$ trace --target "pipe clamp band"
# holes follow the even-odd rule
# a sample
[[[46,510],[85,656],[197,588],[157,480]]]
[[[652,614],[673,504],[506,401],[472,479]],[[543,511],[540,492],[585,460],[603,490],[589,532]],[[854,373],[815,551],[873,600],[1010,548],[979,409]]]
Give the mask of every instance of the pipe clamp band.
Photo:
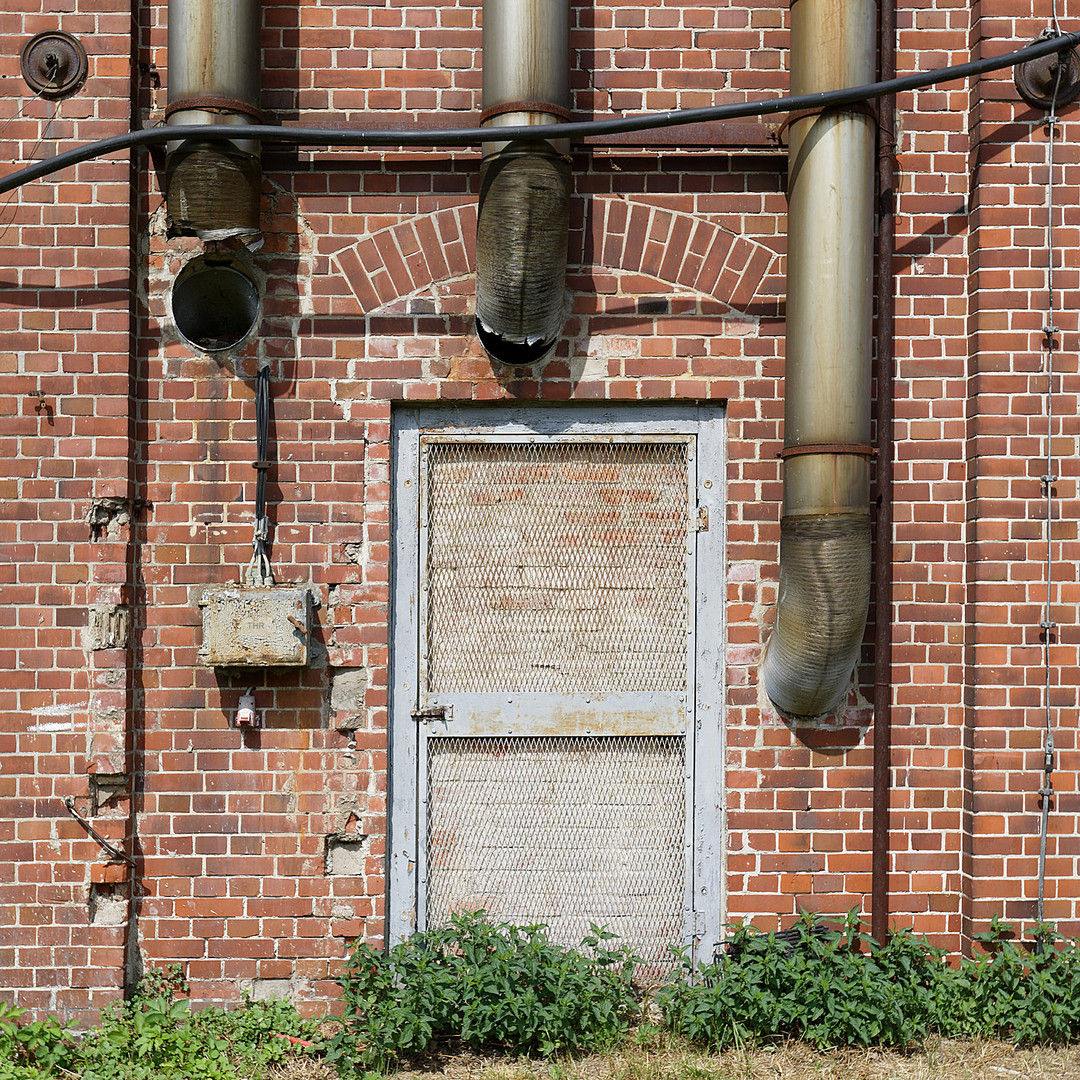
[[[828,112],[838,113],[847,112],[867,115],[877,123],[879,118],[875,104],[868,101],[861,101],[842,106],[827,106],[791,111],[782,121],[777,132],[778,140],[783,141],[784,135],[788,127],[798,121],[808,117],[819,116]]]
[[[481,126],[494,117],[509,113],[524,113],[531,112],[551,115],[564,122],[569,122],[571,114],[569,110],[556,104],[539,101],[517,100],[490,106],[482,111],[480,119]]]
[[[844,454],[872,458],[877,457],[878,449],[865,444],[831,443],[812,443],[790,447],[786,447],[777,453],[777,457],[781,459],[809,454]]]
[[[241,100],[223,97],[207,96],[199,96],[180,99],[167,104],[164,113],[166,119],[178,112],[192,110],[233,112],[255,117],[260,124],[265,123],[265,117],[261,110],[257,107]]]

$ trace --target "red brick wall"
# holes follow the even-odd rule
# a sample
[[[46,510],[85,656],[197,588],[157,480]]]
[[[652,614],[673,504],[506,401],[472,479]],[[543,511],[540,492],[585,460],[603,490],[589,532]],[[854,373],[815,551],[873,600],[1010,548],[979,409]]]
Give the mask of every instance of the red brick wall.
[[[166,300],[175,274],[203,245],[165,236],[158,172],[148,154],[90,162],[6,198],[3,231],[0,471],[5,682],[0,692],[0,989],[25,1004],[85,1019],[149,964],[182,961],[197,999],[234,1001],[253,980],[287,980],[308,1009],[333,993],[332,974],[349,938],[384,934],[391,407],[400,401],[575,400],[725,402],[727,407],[726,654],[727,913],[773,927],[800,909],[869,911],[872,723],[870,670],[863,666],[843,715],[814,730],[793,730],[770,711],[757,683],[757,664],[776,598],[783,401],[784,155],[755,127],[754,146],[685,153],[626,147],[576,151],[568,284],[573,308],[555,355],[537,377],[494,366],[471,333],[478,157],[471,151],[264,150],[264,247],[237,253],[264,287],[259,334],[224,360],[196,353],[178,337]],[[1045,131],[1005,74],[901,96],[899,153],[891,907],[895,919],[957,949],[996,911],[1027,924],[1033,919],[1043,720],[1044,473]],[[364,122],[367,109],[402,123],[461,124],[479,110],[479,6],[265,3],[263,105],[278,122]],[[701,5],[668,3],[574,8],[572,39],[576,114],[688,107],[779,92],[786,87],[786,4]],[[1060,129],[1055,451],[1051,711],[1059,747],[1047,872],[1047,916],[1077,932],[1076,679],[1076,223],[1075,108]],[[34,31],[59,27],[83,38],[92,59],[87,87],[57,108],[33,101],[0,134],[12,164],[162,118],[168,71],[164,3],[80,4],[61,15],[1,14],[0,80],[13,113],[25,99],[17,52]],[[268,489],[276,579],[311,585],[318,599],[315,659],[307,670],[228,675],[199,665],[201,590],[235,581],[251,554],[255,369],[272,370],[274,461]],[[1014,3],[900,2],[898,67],[903,73],[1003,51],[1037,36],[1045,17],[1017,19]],[[363,873],[326,875],[328,835],[362,836]],[[135,859],[133,871],[110,861],[63,806],[64,798]],[[241,694],[252,684],[265,728],[241,733],[228,726]],[[332,679],[362,669],[363,707],[332,708]],[[94,627],[118,606],[131,617],[129,639],[109,642]]]
[[[0,783],[0,986],[27,1007],[56,1009],[72,1016],[118,992],[123,982],[125,925],[109,925],[126,914],[126,886],[96,858],[99,848],[69,815],[62,801],[69,796],[105,837],[125,843],[129,818],[126,791],[94,808],[90,776],[119,776],[129,772],[127,733],[132,701],[131,665],[123,648],[86,651],[90,613],[130,604],[130,514],[109,511],[132,501],[132,277],[130,173],[127,161],[114,157],[84,164],[48,182],[5,196],[0,216],[4,256],[0,279],[0,370],[3,374],[0,466],[4,662]],[[8,167],[124,129],[130,122],[131,13],[128,3],[98,1],[69,4],[62,16],[49,4],[20,4],[0,16],[4,32],[0,72],[6,106],[2,136]],[[19,51],[32,34],[62,28],[90,45],[89,74],[83,93],[59,104],[29,99],[19,68]],[[90,899],[111,916],[90,926]],[[86,517],[96,505],[101,525],[91,528]]]

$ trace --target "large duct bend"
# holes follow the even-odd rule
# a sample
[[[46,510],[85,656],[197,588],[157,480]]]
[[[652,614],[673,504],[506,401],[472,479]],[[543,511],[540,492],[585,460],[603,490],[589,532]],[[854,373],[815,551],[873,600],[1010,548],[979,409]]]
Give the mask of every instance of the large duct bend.
[[[571,177],[566,140],[553,139],[545,141],[484,143],[477,228],[476,330],[491,357],[514,366],[538,362],[551,348],[562,330],[568,238]],[[481,122],[484,127],[557,125],[569,118],[569,0],[483,0],[483,111]]]
[[[168,55],[166,119],[169,125],[229,125],[262,123],[258,105],[260,92],[260,0],[168,0]],[[259,228],[261,177],[259,142],[248,140],[217,141],[186,140],[168,143],[166,166],[166,201],[170,233],[194,234],[208,240],[258,232]]]
[[[783,714],[797,719],[833,713],[842,701],[859,654],[868,610],[870,582],[870,401],[872,308],[873,198],[876,123],[868,108],[853,107],[795,118],[789,128],[789,176],[785,407],[784,489],[776,624],[762,660],[762,679],[770,701]],[[810,93],[872,82],[875,74],[875,0],[792,0],[791,93]]]

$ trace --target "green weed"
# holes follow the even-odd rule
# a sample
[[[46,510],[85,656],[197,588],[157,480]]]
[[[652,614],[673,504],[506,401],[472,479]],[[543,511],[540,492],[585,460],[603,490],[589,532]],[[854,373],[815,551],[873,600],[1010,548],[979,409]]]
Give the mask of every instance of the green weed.
[[[73,1044],[65,1027],[52,1017],[30,1022],[20,1022],[26,1011],[0,1001],[0,1080],[35,1080],[55,1074],[56,1070],[69,1068],[73,1057]]]
[[[1012,927],[994,920],[989,931],[978,937],[986,952],[952,967],[943,952],[905,930],[894,931],[883,947],[859,931],[858,919],[852,912],[840,928],[830,927],[814,916],[803,916],[794,941],[737,926],[726,953],[713,964],[693,970],[684,962],[681,972],[658,995],[670,1029],[713,1050],[799,1039],[813,1046],[866,1046],[905,1047],[929,1036],[1002,1038],[1021,1044],[1070,1042],[1080,1036],[1080,950],[1045,926],[1037,929],[1034,947],[1026,949],[1009,940]]]
[[[548,1056],[562,1051],[599,1049],[622,1038],[639,1009],[630,983],[635,960],[626,950],[611,946],[612,935],[595,927],[582,943],[583,952],[549,944],[542,927],[487,923],[480,912],[455,916],[449,926],[415,934],[383,955],[362,943],[353,950],[340,979],[346,1008],[342,1029],[329,1042],[326,1059],[344,1075],[355,1075],[367,1069],[384,1069],[404,1055],[422,1052],[435,1040],[456,1039],[471,1049],[496,1048]]]

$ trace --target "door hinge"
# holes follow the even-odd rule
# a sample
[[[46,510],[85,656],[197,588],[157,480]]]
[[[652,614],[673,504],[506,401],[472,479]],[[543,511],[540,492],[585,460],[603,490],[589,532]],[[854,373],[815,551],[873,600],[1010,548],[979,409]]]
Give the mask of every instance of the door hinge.
[[[705,532],[709,530],[709,512],[707,506],[698,506],[696,515],[695,532]]]
[[[437,705],[420,708],[417,708],[411,711],[411,718],[417,722],[440,721],[448,721],[452,719],[452,706],[442,705]]]

